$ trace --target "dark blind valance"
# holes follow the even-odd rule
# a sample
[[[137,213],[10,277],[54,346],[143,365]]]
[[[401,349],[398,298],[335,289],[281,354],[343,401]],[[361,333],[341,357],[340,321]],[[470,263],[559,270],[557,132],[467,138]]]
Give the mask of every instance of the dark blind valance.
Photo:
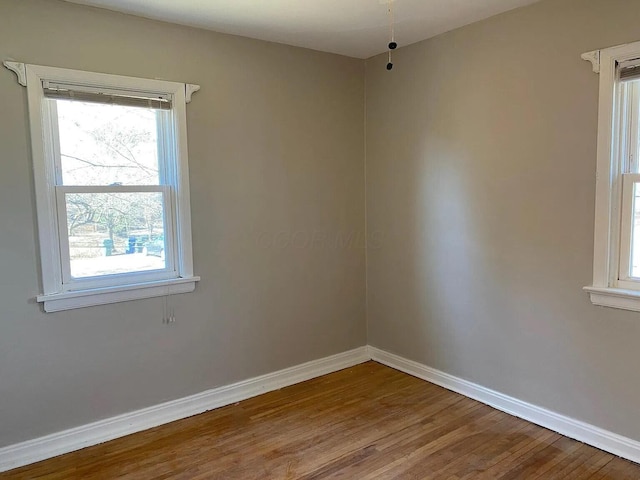
[[[629,60],[618,65],[619,77],[620,81],[624,82],[629,81],[640,79],[640,59]]]

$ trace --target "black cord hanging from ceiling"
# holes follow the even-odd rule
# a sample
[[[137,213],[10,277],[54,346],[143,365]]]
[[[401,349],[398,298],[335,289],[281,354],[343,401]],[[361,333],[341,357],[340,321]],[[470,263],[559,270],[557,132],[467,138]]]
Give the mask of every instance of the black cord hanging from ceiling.
[[[392,59],[392,50],[395,50],[397,48],[397,44],[394,38],[394,19],[393,4],[394,0],[388,0],[388,9],[389,27],[390,41],[388,44],[388,62],[386,66],[387,70],[392,70],[393,66]]]

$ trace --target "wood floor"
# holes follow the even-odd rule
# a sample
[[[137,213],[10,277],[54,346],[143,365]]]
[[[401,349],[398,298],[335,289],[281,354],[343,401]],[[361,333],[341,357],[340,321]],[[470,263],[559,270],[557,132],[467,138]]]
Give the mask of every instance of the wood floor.
[[[501,412],[457,394],[373,362],[367,363],[213,411],[1,474],[1,479],[243,479],[345,479],[349,480],[382,479],[554,479],[640,479],[640,466]]]

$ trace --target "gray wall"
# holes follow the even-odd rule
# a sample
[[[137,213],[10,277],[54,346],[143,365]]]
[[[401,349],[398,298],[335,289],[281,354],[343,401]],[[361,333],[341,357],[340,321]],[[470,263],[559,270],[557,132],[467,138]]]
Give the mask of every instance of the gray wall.
[[[640,440],[640,374],[640,314],[592,306],[582,287],[591,282],[595,185],[598,77],[579,56],[585,51],[640,40],[640,3],[636,0],[548,0],[486,20],[397,51],[393,73],[385,71],[385,56],[374,57],[366,62],[367,223],[370,236],[377,231],[383,240],[368,248],[368,327],[370,344],[530,402]]]
[[[29,63],[196,83],[203,87],[188,106],[191,194],[195,272],[202,277],[195,293],[169,297],[169,305],[175,308],[177,324],[162,325],[163,298],[46,314],[32,299],[40,292],[33,190],[25,89],[19,86],[13,73],[0,67],[0,270],[2,274],[0,326],[0,447],[365,345],[366,341],[364,233],[364,61],[177,26],[51,0],[0,0],[0,59],[12,58]]]
[[[384,55],[363,61],[156,22],[51,0],[0,0],[0,57],[33,63],[202,84],[188,110],[195,272],[203,277],[195,293],[168,298],[179,319],[175,325],[162,325],[163,298],[47,314],[32,299],[40,292],[32,178],[25,93],[11,72],[0,68],[0,143],[2,154],[0,182],[0,270],[4,272],[0,297],[0,447],[350,349],[366,343],[364,232],[364,77],[366,81],[368,272],[368,321],[369,343],[497,390],[640,440],[639,314],[592,306],[581,289],[591,279],[598,77],[578,55],[591,49],[638,40],[639,3],[635,0],[547,0],[396,51],[394,72],[386,72]]]

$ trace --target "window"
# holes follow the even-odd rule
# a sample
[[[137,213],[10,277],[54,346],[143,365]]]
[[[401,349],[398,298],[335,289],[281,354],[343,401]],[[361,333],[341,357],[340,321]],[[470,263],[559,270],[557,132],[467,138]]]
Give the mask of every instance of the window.
[[[594,304],[636,311],[640,311],[640,42],[610,48],[583,55],[585,59],[592,61],[595,71],[600,73],[600,89],[595,228],[593,285],[585,287]]]
[[[37,297],[47,312],[192,291],[198,278],[193,276],[186,135],[186,94],[197,89],[180,83],[117,76],[30,65],[24,68],[29,104],[42,274],[43,294]]]

